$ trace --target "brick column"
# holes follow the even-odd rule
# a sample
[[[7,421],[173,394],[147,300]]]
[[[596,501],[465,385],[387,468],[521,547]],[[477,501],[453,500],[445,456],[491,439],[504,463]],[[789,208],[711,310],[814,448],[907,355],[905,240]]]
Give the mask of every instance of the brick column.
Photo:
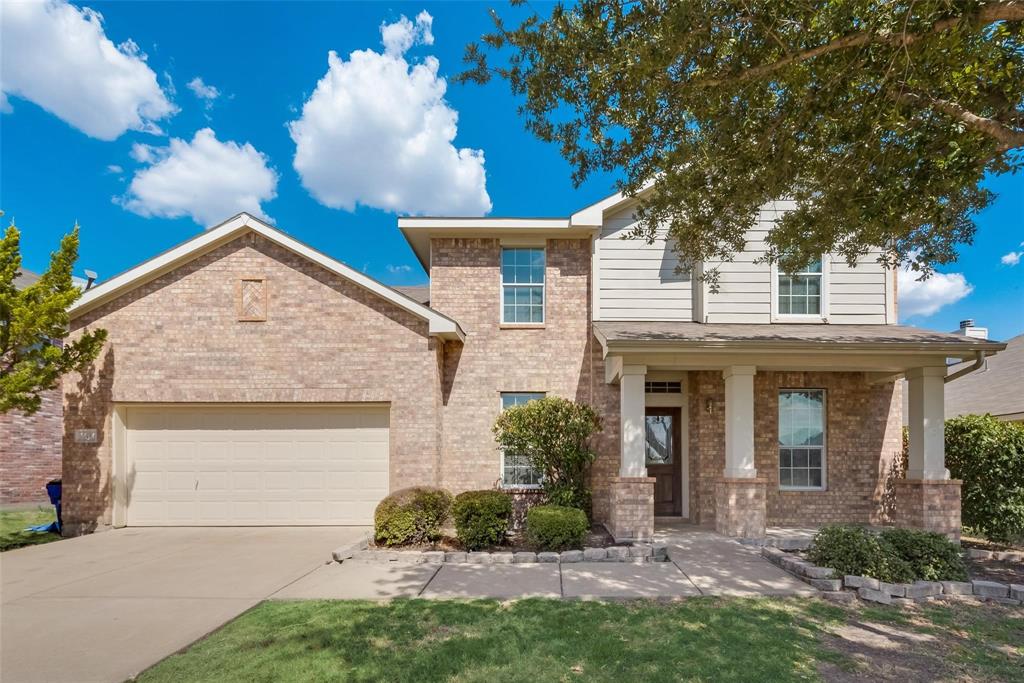
[[[961,529],[961,480],[942,479],[940,480],[899,480],[895,482],[895,500],[894,521],[896,526],[900,527],[922,529],[944,534],[955,540],[959,540]]]
[[[721,477],[715,481],[715,526],[718,533],[730,537],[753,538],[764,538],[766,531],[766,481],[758,478],[741,478]]]
[[[607,528],[616,541],[635,540],[649,540],[653,537],[654,527],[654,477],[617,477],[611,481],[611,494],[610,513]]]

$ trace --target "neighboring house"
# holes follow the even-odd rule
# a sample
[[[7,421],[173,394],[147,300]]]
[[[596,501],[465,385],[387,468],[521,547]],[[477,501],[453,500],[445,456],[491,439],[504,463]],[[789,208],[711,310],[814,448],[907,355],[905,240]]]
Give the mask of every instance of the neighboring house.
[[[45,483],[61,477],[62,405],[60,385],[55,388],[41,393],[42,403],[40,409],[29,417],[15,410],[0,414],[0,505],[47,501]],[[14,281],[16,288],[21,289],[37,281],[40,275],[23,269]]]
[[[1024,422],[1024,335],[1019,335],[1006,341],[1006,349],[986,361],[985,367],[950,384],[945,396],[945,414],[947,418],[968,414],[990,414],[1004,421]],[[963,369],[967,364],[959,364],[949,367],[950,374]]]
[[[110,341],[90,372],[65,382],[65,523],[74,530],[129,525],[370,524],[375,504],[388,492],[412,485],[439,485],[455,491],[499,485],[519,494],[537,490],[538,478],[524,459],[497,449],[491,429],[501,409],[546,394],[593,404],[604,420],[592,473],[595,518],[619,538],[650,538],[657,515],[687,519],[735,536],[763,536],[766,525],[813,525],[828,522],[895,523],[959,533],[959,487],[945,471],[941,423],[946,358],[993,354],[1003,344],[896,325],[895,276],[868,255],[856,269],[826,255],[801,274],[785,275],[755,261],[782,203],[765,208],[744,252],[721,266],[720,288],[714,292],[683,270],[665,238],[647,242],[624,238],[633,224],[634,201],[617,194],[565,218],[402,218],[398,225],[431,278],[429,292],[407,297],[244,213],[86,293],[71,311],[73,331],[101,325]],[[900,376],[910,377],[911,449],[908,477],[900,478]]]

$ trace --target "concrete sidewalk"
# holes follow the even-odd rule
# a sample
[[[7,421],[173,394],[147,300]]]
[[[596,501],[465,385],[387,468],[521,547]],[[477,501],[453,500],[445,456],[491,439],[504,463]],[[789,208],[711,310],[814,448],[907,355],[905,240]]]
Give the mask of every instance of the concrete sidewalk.
[[[746,546],[699,527],[681,526],[660,529],[658,540],[668,545],[670,561],[639,564],[605,562],[587,563],[494,565],[381,563],[352,560],[323,566],[273,595],[272,599],[384,599],[401,597],[444,598],[485,598],[508,599],[534,597],[612,599],[651,598],[679,598],[704,595],[724,596],[815,595],[817,591],[761,557],[759,548]]]

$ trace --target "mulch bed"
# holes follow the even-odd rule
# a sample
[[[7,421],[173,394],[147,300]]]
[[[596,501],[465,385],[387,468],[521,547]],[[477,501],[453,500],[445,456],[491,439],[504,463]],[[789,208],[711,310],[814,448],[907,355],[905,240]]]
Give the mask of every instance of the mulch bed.
[[[425,551],[446,551],[461,552],[467,549],[453,536],[445,535],[437,542],[433,544],[420,544],[397,547],[378,546],[371,540],[369,544],[369,549]],[[594,524],[583,543],[584,547],[605,548],[617,546],[628,546],[628,543],[616,543],[611,536],[602,525]],[[505,544],[481,549],[485,552],[506,552],[535,551],[536,549],[527,543],[524,535],[516,533],[510,536]]]

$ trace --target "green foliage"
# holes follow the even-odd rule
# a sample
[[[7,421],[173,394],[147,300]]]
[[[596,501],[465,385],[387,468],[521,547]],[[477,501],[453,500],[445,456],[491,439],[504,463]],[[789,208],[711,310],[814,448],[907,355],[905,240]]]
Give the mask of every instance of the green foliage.
[[[881,540],[890,545],[901,558],[909,564],[914,579],[931,581],[952,580],[965,581],[968,577],[960,547],[944,535],[937,533],[911,529],[889,529],[881,532]]]
[[[400,490],[384,498],[377,506],[374,517],[375,527],[375,542],[380,545],[393,546],[432,542],[441,537],[441,527],[449,516],[453,500],[451,494],[445,490],[428,487],[413,487]]]
[[[580,509],[555,505],[540,505],[532,508],[527,512],[526,531],[528,542],[539,551],[558,551],[581,548],[589,530],[589,524],[586,514]]]
[[[589,439],[602,428],[600,418],[589,405],[557,397],[546,397],[504,410],[496,420],[493,430],[499,446],[507,451],[525,454],[530,458],[532,465],[543,474],[542,484],[550,504],[582,509],[589,514],[591,495],[586,483],[587,472],[596,455],[589,447]]]
[[[838,576],[851,575],[867,576],[889,582],[908,582],[915,579],[910,564],[903,560],[892,546],[873,533],[863,528],[854,526],[831,525],[824,527],[817,533],[807,554],[809,560],[816,565],[834,569]]]
[[[975,529],[993,541],[1012,542],[1024,539],[1024,424],[1003,422],[990,415],[968,415],[950,419],[945,422],[946,463],[953,478],[963,480],[962,493],[962,520],[965,526]]]
[[[513,509],[511,497],[501,491],[493,490],[481,490],[464,492],[456,496],[452,511],[458,540],[469,550],[476,550],[500,544],[504,541],[510,525]]]
[[[80,371],[97,357],[106,339],[106,330],[87,331],[73,339],[59,343],[68,333],[68,309],[81,295],[81,290],[72,282],[72,269],[77,257],[79,242],[77,225],[61,242],[59,250],[52,253],[49,267],[38,281],[20,290],[15,287],[15,279],[21,271],[20,232],[12,223],[0,241],[0,414],[15,408],[32,415],[41,405],[40,393],[56,386],[61,376],[71,371]]]
[[[890,266],[907,263],[927,276],[935,265],[955,261],[957,244],[970,243],[976,228],[972,216],[994,199],[980,184],[986,175],[1013,172],[1022,167],[1024,139],[1024,5],[1012,2],[873,0],[806,3],[772,0],[695,0],[684,2],[630,2],[582,0],[530,16],[517,26],[506,25],[494,12],[495,30],[467,48],[465,59],[470,68],[456,80],[486,82],[497,74],[521,97],[526,127],[540,139],[557,144],[573,168],[577,184],[596,172],[623,172],[622,190],[641,199],[635,236],[652,240],[657,229],[666,226],[684,262],[729,260],[744,247],[746,234],[767,202],[791,197],[796,209],[783,215],[766,236],[767,258],[790,272],[830,252],[852,262],[874,245],[888,248],[878,259]]]

